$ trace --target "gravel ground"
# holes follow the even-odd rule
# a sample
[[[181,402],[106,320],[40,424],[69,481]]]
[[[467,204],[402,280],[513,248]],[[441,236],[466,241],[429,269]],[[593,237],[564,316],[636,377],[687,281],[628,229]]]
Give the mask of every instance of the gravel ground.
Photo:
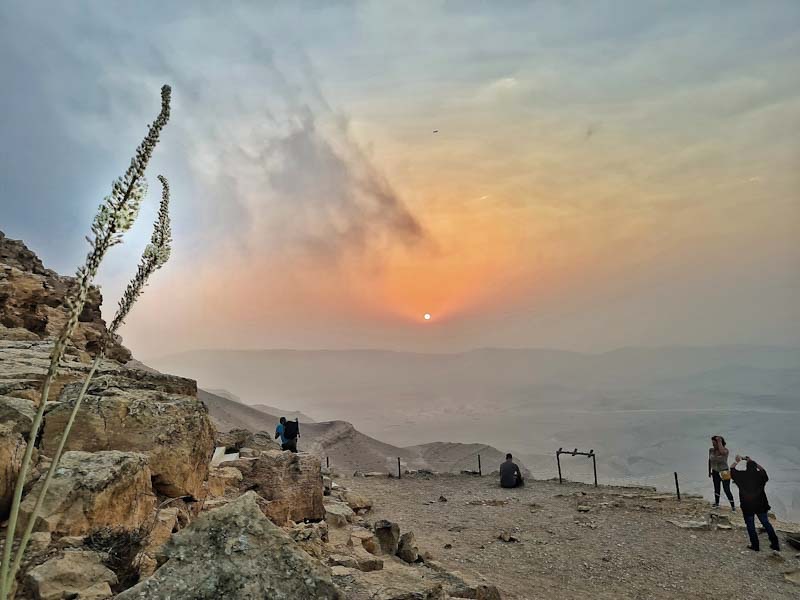
[[[678,528],[666,519],[704,519],[711,509],[703,500],[685,499],[680,504],[672,497],[637,488],[595,488],[581,484],[529,481],[525,489],[502,490],[493,479],[464,476],[412,476],[401,480],[382,478],[339,478],[342,484],[373,499],[374,507],[369,520],[388,519],[399,523],[402,531],[414,531],[420,546],[449,569],[481,576],[500,587],[505,598],[554,600],[582,598],[623,599],[701,598],[706,599],[800,599],[800,587],[783,579],[785,571],[800,567],[797,551],[785,546],[779,558],[772,554],[764,535],[760,554],[747,550],[747,533],[741,529],[694,530]],[[506,542],[497,538],[503,532],[519,540]]]

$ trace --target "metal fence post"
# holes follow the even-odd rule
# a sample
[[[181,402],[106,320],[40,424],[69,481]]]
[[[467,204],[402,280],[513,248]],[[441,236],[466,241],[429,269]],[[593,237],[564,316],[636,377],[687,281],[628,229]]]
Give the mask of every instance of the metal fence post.
[[[557,452],[556,453],[558,469],[559,481],[560,484],[563,484],[562,475],[560,464],[560,453],[562,452],[562,448],[559,448]]]
[[[400,457],[397,458],[398,472],[398,479],[400,479],[402,478],[401,469],[401,461]]]
[[[677,500],[681,502],[681,498],[679,485],[678,476],[677,472],[674,472],[675,485],[676,489]]]
[[[594,453],[593,448],[589,451],[593,461],[594,481],[594,487],[598,487],[597,475],[596,464],[596,456]]]
[[[481,457],[479,453],[477,457],[478,459],[478,470],[479,476],[482,476]]]
[[[328,468],[330,467],[329,456],[326,456],[326,468]]]

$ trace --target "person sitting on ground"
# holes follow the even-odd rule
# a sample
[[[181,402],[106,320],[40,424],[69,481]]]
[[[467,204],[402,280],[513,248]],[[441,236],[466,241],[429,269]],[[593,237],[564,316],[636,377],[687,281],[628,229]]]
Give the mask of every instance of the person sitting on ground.
[[[756,516],[769,536],[771,550],[780,551],[779,540],[774,529],[769,521],[768,514],[770,508],[765,491],[765,486],[768,480],[767,472],[757,463],[748,456],[743,457],[736,455],[735,461],[731,466],[731,476],[739,489],[740,499],[740,506],[746,525],[750,541],[749,550],[760,551],[759,540],[755,524]],[[746,467],[745,471],[737,470],[736,465],[742,460],[746,460]]]
[[[708,465],[708,476],[713,479],[714,493],[714,507],[719,509],[720,495],[721,487],[722,487],[730,503],[732,512],[735,508],[734,498],[730,486],[731,475],[728,466],[729,452],[726,446],[725,439],[721,436],[715,435],[711,437],[712,446],[709,450]]]
[[[297,439],[299,436],[299,422],[296,418],[295,421],[287,421],[285,417],[280,417],[280,421],[276,429],[275,438],[281,437],[281,450],[297,453]]]
[[[506,461],[500,465],[500,485],[504,488],[513,488],[520,487],[524,485],[523,477],[519,468],[513,461],[512,453],[508,453],[506,456]]]

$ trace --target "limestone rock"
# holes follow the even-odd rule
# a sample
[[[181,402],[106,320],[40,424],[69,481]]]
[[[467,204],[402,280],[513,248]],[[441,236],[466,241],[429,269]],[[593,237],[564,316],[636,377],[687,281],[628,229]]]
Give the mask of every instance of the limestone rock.
[[[303,523],[297,524],[291,529],[288,532],[291,538],[304,550],[312,556],[318,559],[323,559],[325,545],[329,540],[327,524],[323,521],[318,523]]]
[[[48,531],[62,535],[82,535],[103,527],[134,529],[145,523],[155,507],[156,499],[151,488],[151,475],[147,463],[147,457],[141,454],[113,451],[93,453],[71,451],[65,453],[51,483],[41,512],[37,519],[34,531]],[[22,502],[20,518],[22,523],[27,523],[41,488],[41,482],[37,482]]]
[[[208,480],[208,492],[211,497],[220,497],[225,495],[227,489],[238,489],[239,485],[243,478],[241,471],[234,467],[229,467],[211,467],[209,471]]]
[[[214,431],[206,408],[196,397],[195,381],[157,373],[121,368],[115,371],[107,371],[94,378],[80,409],[67,444],[67,450],[99,451],[116,450],[147,453],[155,487],[161,494],[171,497],[190,496],[200,499],[214,445]],[[47,413],[42,442],[44,455],[51,455],[58,441],[80,387],[77,383],[67,385],[61,395],[59,404]]]
[[[216,435],[216,445],[225,447],[227,452],[239,452],[242,448],[247,448],[258,451],[269,450],[280,450],[280,444],[274,439],[274,435],[269,432],[263,431],[259,431],[254,433],[245,429],[233,429],[226,432],[218,432]]]
[[[352,569],[358,569],[358,562],[355,557],[343,555],[339,555],[333,554],[328,557],[328,564],[332,566],[339,566],[346,567]]]
[[[368,552],[374,555],[380,554],[381,550],[378,540],[374,533],[366,529],[360,527],[356,527],[351,532],[350,538],[347,545],[355,548],[362,547]]]
[[[136,556],[139,577],[150,577],[155,571],[158,565],[156,557],[169,539],[179,526],[178,518],[180,511],[179,507],[160,508],[148,524],[149,530],[146,547]]]
[[[0,423],[6,423],[11,425],[13,430],[21,434],[25,435],[29,434],[36,411],[36,406],[33,401],[27,399],[10,396],[0,396]]]
[[[397,570],[390,570],[386,569],[378,572],[364,573],[343,567],[333,567],[336,582],[345,590],[348,599],[355,600],[444,600],[448,597],[441,582],[428,580],[422,577],[411,569]]]
[[[351,509],[355,511],[362,510],[368,510],[372,508],[372,501],[368,498],[362,495],[347,491],[343,495],[343,499]]]
[[[333,501],[329,501],[324,503],[325,515],[325,521],[332,527],[341,528],[346,526],[353,521],[355,514],[351,508],[345,503]]]
[[[382,552],[389,555],[395,555],[398,549],[400,534],[399,525],[387,520],[381,520],[375,523],[374,528],[375,535],[377,539]]]
[[[336,565],[331,568],[331,572],[333,577],[345,577],[353,575],[356,569],[340,565]]]
[[[117,577],[112,571],[102,564],[101,557],[98,553],[85,551],[67,551],[62,557],[53,558],[30,570],[26,578],[26,584],[36,600],[60,600],[67,598],[86,600],[104,600],[112,596],[111,585],[116,585]]]
[[[267,501],[264,509],[266,514],[274,523],[282,525],[290,519],[296,522],[307,520],[320,520],[325,517],[320,460],[315,456],[304,453],[295,453],[272,450],[262,452],[259,457],[252,459],[242,459],[225,464],[237,468],[242,472],[243,478],[240,486],[240,490],[254,490]]]
[[[5,339],[0,329],[0,395],[26,399],[38,406],[40,399],[40,389],[49,365],[52,341],[21,341]],[[52,383],[49,397],[51,401],[57,399],[63,387],[68,383],[79,381],[88,370],[89,366],[81,361],[73,354],[67,354],[62,361],[62,367]],[[105,365],[112,364],[118,367],[117,363],[106,362]]]
[[[415,563],[419,558],[419,552],[413,532],[407,532],[400,537],[398,545],[397,556],[407,563]]]
[[[370,553],[362,547],[360,548],[354,548],[353,555],[356,561],[356,567],[359,571],[368,572],[382,570],[384,566],[384,561],[380,558]]]
[[[283,531],[268,520],[261,511],[255,493],[249,492],[221,508],[205,513],[188,527],[172,536],[162,552],[166,560],[153,576],[117,596],[117,600],[216,600],[222,598],[229,600],[260,600],[267,598],[278,600],[344,600],[345,596],[332,582],[328,569],[299,549]]]
[[[25,441],[20,433],[16,431],[13,423],[0,423],[0,520],[4,520],[7,516],[11,506],[14,490],[24,454],[27,446]]]

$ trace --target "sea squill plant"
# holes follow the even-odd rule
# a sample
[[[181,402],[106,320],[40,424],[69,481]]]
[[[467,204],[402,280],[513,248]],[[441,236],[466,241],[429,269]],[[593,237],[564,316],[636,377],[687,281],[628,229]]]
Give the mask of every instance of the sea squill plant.
[[[170,116],[171,87],[164,85],[161,90],[161,111],[149,128],[124,175],[113,182],[111,193],[100,206],[92,224],[92,236],[86,238],[91,247],[84,264],[77,271],[75,281],[65,299],[68,317],[54,344],[48,369],[42,385],[40,402],[32,424],[17,480],[8,521],[2,563],[0,567],[0,600],[9,600],[14,581],[49,484],[56,469],[80,403],[114,333],[124,320],[146,283],[148,277],[165,263],[170,254],[169,189],[166,178],[159,176],[164,188],[159,214],[150,243],[145,250],[135,276],[128,286],[120,301],[117,313],[83,384],[42,485],[38,498],[12,562],[12,547],[17,527],[24,485],[31,467],[33,451],[40,430],[51,385],[57,374],[68,343],[75,330],[93,280],[108,250],[115,245],[121,243],[123,235],[129,230],[137,218],[140,206],[146,192],[145,172],[160,135]]]

